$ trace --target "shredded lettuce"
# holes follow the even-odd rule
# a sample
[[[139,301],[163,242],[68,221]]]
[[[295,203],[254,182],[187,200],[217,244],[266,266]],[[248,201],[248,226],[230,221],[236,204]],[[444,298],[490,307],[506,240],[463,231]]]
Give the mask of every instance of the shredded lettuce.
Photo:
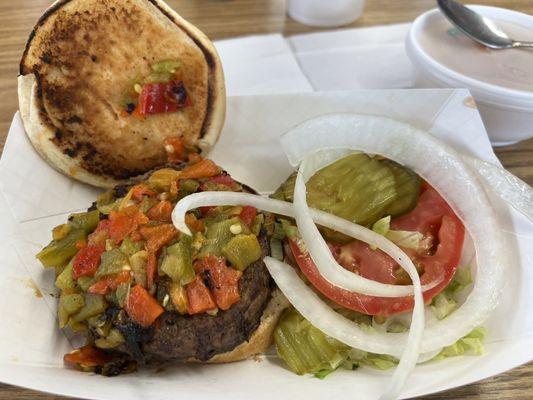
[[[399,246],[404,248],[408,248],[418,250],[424,247],[423,235],[419,232],[414,231],[390,230],[391,215],[384,217],[374,223],[372,227],[372,230],[377,233],[388,238],[390,240]],[[375,251],[375,246],[371,248]]]
[[[460,339],[455,343],[451,345],[444,348],[438,355],[433,358],[433,360],[441,360],[446,358],[451,357],[468,354],[477,355],[477,356],[482,355],[484,350],[483,341],[485,337],[485,329],[482,327],[478,327],[473,330],[467,335]]]
[[[440,320],[444,319],[454,311],[458,306],[457,295],[473,283],[470,265],[468,266],[461,267],[457,269],[452,280],[441,293],[434,297],[430,305],[430,308],[434,315]]]

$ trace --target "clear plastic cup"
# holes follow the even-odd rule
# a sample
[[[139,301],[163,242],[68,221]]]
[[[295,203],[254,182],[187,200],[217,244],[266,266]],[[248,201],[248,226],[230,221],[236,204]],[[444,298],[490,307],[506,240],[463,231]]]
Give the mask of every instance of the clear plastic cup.
[[[293,19],[302,24],[319,27],[335,27],[348,24],[359,18],[363,11],[365,0],[288,0],[288,15]]]

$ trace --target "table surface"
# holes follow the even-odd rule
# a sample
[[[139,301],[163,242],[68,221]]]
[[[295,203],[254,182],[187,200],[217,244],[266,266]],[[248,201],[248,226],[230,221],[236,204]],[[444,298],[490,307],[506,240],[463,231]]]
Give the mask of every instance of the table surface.
[[[286,35],[315,31],[318,29],[305,26],[290,19],[285,15],[285,0],[169,0],[169,4],[183,16],[201,29],[213,40],[252,34],[262,34],[280,32]],[[18,65],[24,44],[35,22],[49,4],[50,0],[20,0],[16,1],[0,0],[0,146],[3,146],[13,114],[17,109],[16,80]],[[471,385],[423,398],[428,400],[445,399],[509,399],[520,400],[533,399],[533,362],[506,373]],[[360,27],[412,21],[419,14],[436,6],[435,2],[431,0],[368,0],[363,16],[349,27]],[[496,153],[505,167],[531,185],[533,181],[533,139],[513,145],[496,149]],[[23,399],[64,399],[66,398],[0,384],[0,400]],[[469,0],[469,2],[504,7],[527,13],[533,15],[533,0]]]

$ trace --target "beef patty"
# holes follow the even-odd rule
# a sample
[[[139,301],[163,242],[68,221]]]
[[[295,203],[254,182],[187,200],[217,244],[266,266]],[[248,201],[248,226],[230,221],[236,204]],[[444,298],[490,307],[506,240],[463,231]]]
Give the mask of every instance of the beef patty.
[[[144,362],[151,360],[167,360],[184,361],[192,358],[202,361],[207,361],[215,355],[231,351],[243,342],[248,340],[259,325],[262,315],[270,300],[273,282],[262,260],[270,251],[266,235],[261,234],[260,241],[263,257],[259,260],[247,267],[239,281],[239,292],[242,299],[226,311],[219,311],[215,317],[206,313],[191,315],[183,315],[176,312],[164,312],[150,329],[144,329],[130,320],[124,312],[120,312],[114,319],[113,323],[121,332],[125,338],[126,343],[120,350],[128,354],[137,361]]]

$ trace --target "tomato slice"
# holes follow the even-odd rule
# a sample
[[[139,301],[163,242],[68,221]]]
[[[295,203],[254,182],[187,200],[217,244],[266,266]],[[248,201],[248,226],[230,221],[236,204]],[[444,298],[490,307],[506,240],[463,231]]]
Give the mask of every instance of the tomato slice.
[[[101,255],[105,250],[104,246],[100,245],[89,245],[80,249],[76,255],[74,259],[73,264],[72,275],[74,279],[84,276],[92,276],[97,270],[100,264]]]
[[[132,320],[143,327],[150,327],[154,322],[164,311],[164,310],[152,296],[140,285],[135,285],[131,290],[125,304],[124,308]]]
[[[391,224],[395,229],[411,230],[415,227],[428,234],[435,234],[439,241],[434,253],[430,255],[413,256],[415,265],[422,265],[421,284],[427,284],[439,280],[439,284],[424,293],[426,303],[443,290],[453,277],[460,259],[463,243],[465,230],[461,222],[446,203],[434,189],[428,188],[420,198],[417,207],[408,214],[395,219]],[[346,308],[371,315],[387,316],[401,312],[412,310],[414,303],[412,296],[397,298],[386,298],[369,296],[347,291],[333,285],[321,275],[308,253],[303,253],[295,242],[291,241],[290,246],[296,261],[303,273],[316,289],[329,299]],[[395,272],[399,267],[392,259],[379,250],[371,250],[367,244],[356,241],[343,246],[330,246],[338,260],[345,268],[355,271],[364,277],[384,283],[393,284],[397,283]]]

